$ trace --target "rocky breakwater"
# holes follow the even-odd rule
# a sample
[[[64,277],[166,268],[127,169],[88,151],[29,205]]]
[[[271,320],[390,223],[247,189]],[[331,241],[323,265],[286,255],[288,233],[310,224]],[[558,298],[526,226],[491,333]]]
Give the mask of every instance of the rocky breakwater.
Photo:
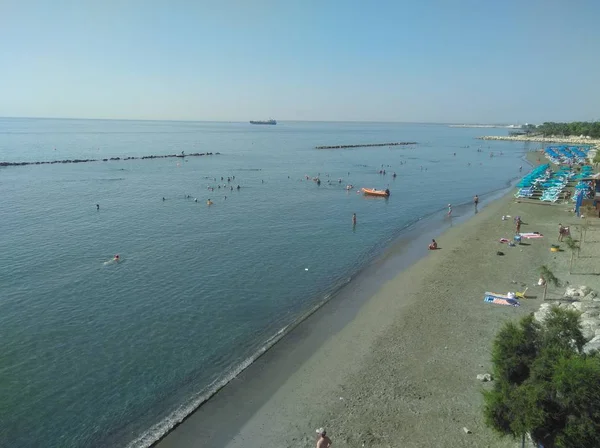
[[[545,320],[552,306],[556,306],[577,311],[581,314],[581,326],[583,335],[588,341],[583,350],[588,353],[594,350],[600,350],[600,297],[587,286],[580,286],[578,287],[568,287],[565,292],[563,299],[553,303],[546,302],[541,305],[538,311],[534,313],[535,319],[541,323]]]
[[[316,146],[315,149],[346,149],[368,147],[373,147],[396,146],[402,146],[415,145],[419,143],[415,142],[390,142],[388,143],[382,143],[360,144],[344,145],[322,146]]]
[[[564,137],[558,137],[552,136],[548,137],[540,136],[535,136],[519,135],[517,136],[485,136],[477,137],[477,139],[482,140],[509,141],[537,142],[546,143],[561,143],[570,144],[593,145],[600,145],[600,139],[593,139],[585,137],[578,137],[574,136]]]
[[[214,153],[210,152],[205,153],[176,154],[160,155],[152,155],[137,157],[133,156],[123,157],[115,157],[99,159],[72,159],[48,161],[38,161],[16,162],[0,162],[0,167],[19,166],[36,165],[57,164],[80,163],[86,163],[104,161],[102,162],[115,161],[140,160],[153,159],[194,157],[219,155],[219,152]]]

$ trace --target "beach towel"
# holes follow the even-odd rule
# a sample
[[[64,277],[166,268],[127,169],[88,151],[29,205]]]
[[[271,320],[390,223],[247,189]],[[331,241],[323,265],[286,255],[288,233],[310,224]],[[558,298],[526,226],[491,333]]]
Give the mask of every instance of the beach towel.
[[[496,298],[509,299],[513,298],[506,294],[497,293],[491,292],[486,292],[483,294],[487,297],[492,297]]]
[[[543,234],[535,232],[530,232],[528,233],[520,233],[521,238],[529,239],[530,238],[542,238],[543,236]]]
[[[504,298],[500,298],[492,296],[485,296],[484,301],[484,302],[489,303],[501,305],[512,306],[517,307],[515,306],[520,306],[520,304],[518,300],[514,299]]]

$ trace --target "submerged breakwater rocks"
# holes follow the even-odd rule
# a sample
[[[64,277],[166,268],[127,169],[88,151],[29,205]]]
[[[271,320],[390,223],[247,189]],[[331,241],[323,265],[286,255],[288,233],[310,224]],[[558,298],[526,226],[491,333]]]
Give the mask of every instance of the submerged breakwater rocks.
[[[111,161],[118,161],[154,159],[171,158],[177,158],[194,157],[218,155],[221,153],[217,152],[215,153],[210,152],[206,153],[175,154],[161,155],[153,155],[137,157],[131,156],[122,158],[120,157],[115,157],[99,159],[72,159],[49,161],[14,162],[0,162],[0,167],[33,165],[52,164],[56,164],[63,163],[61,164],[74,163],[86,163],[102,161],[104,162]]]
[[[323,146],[316,146],[315,149],[346,149],[353,148],[372,147],[395,146],[400,146],[415,145],[419,143],[415,142],[391,142],[389,143],[379,143],[365,144],[345,145]]]

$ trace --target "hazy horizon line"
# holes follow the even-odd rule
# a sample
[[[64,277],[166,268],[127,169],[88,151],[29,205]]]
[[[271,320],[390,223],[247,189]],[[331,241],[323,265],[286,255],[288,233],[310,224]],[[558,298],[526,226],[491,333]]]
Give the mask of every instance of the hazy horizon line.
[[[22,119],[45,120],[78,120],[101,121],[132,121],[155,122],[173,122],[196,123],[249,123],[250,120],[243,121],[241,120],[217,120],[171,119],[126,118],[99,118],[81,117],[77,118],[73,117],[48,117],[26,116],[0,116],[0,119]],[[519,124],[519,122],[497,122],[493,123],[487,122],[439,122],[417,121],[387,121],[365,120],[296,120],[276,119],[277,123],[289,122],[312,123],[371,123],[375,124],[379,123],[400,124],[430,124],[435,125],[468,125],[478,126],[482,125],[497,126],[505,126]]]

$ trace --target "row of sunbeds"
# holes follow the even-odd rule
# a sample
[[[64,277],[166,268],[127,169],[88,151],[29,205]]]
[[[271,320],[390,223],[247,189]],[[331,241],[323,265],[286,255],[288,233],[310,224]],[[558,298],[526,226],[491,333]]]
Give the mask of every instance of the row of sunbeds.
[[[584,164],[590,148],[589,146],[549,146],[544,151],[547,158],[554,164]]]
[[[564,196],[564,191],[568,184],[576,175],[574,171],[569,168],[564,167],[555,172],[550,169],[548,163],[537,168],[517,184],[520,187],[514,198],[523,198],[538,199],[545,202],[556,202]]]

